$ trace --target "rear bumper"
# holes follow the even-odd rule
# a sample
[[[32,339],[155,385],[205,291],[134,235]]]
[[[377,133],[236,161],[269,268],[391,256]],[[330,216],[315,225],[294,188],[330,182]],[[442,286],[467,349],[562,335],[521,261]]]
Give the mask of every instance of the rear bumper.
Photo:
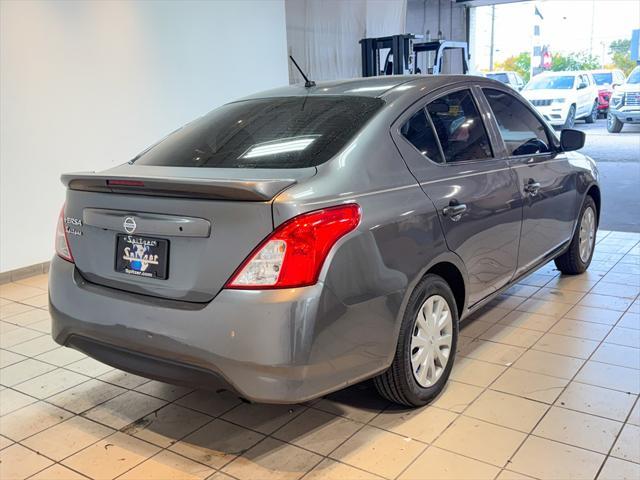
[[[386,368],[393,353],[394,342],[387,331],[362,331],[359,310],[370,312],[370,305],[344,305],[323,284],[297,289],[262,291],[222,290],[211,303],[199,304],[160,299],[122,291],[89,283],[78,272],[74,265],[55,256],[51,263],[49,287],[50,310],[53,324],[52,335],[57,343],[80,350],[101,361],[126,371],[172,383],[213,388],[227,387],[250,401],[273,403],[295,403],[314,398],[367,378]]]

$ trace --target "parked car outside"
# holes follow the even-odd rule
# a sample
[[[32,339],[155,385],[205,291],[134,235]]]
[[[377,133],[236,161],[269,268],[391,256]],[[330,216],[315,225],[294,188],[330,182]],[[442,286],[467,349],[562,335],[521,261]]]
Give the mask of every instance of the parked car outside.
[[[623,125],[627,123],[636,124],[640,123],[640,66],[637,66],[630,74],[624,83],[614,89],[611,98],[607,118],[607,128],[610,133],[619,133],[622,129]]]
[[[232,389],[251,402],[301,403],[371,377],[383,397],[406,406],[423,405],[442,390],[451,371],[458,340],[459,321],[482,308],[516,282],[551,260],[566,274],[582,274],[591,263],[601,205],[596,163],[576,151],[584,145],[585,133],[566,129],[559,136],[516,91],[497,81],[477,77],[444,75],[371,78],[284,87],[229,103],[183,127],[127,163],[105,171],[62,175],[68,192],[57,226],[56,251],[50,270],[49,292],[53,339],[115,367],[165,382]]]
[[[567,71],[565,72],[544,72],[532,78],[522,91],[523,96],[529,100],[550,124],[557,127],[572,128],[576,120],[583,119],[588,123],[593,123],[597,119],[598,91],[594,78],[590,72],[580,71]]]
[[[616,69],[617,70],[595,70],[591,72],[598,87],[598,112],[600,116],[606,116],[608,110],[610,98],[614,87],[624,84],[625,78],[624,73],[620,70]]]
[[[493,71],[485,74],[486,77],[495,80],[499,81],[519,91],[524,87],[525,83],[521,76],[517,72],[511,71]]]

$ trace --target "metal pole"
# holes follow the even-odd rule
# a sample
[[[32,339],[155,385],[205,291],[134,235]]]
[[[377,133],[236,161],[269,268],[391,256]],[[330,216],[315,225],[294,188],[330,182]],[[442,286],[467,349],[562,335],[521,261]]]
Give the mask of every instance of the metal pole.
[[[489,61],[490,65],[489,67],[490,71],[493,71],[494,67],[494,47],[495,25],[495,5],[492,5],[492,10],[491,29],[490,52]]]

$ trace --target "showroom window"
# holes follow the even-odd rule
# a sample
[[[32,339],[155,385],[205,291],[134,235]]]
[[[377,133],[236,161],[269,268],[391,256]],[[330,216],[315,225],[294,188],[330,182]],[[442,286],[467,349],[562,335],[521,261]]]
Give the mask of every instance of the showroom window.
[[[479,113],[469,90],[461,90],[439,98],[428,104],[427,109],[431,118],[438,137],[440,141],[445,159],[447,163],[485,159],[493,157],[488,136]]]
[[[433,130],[427,119],[424,109],[421,109],[410,118],[401,128],[401,134],[424,156],[438,163],[442,163],[443,161]]]
[[[364,125],[383,105],[384,101],[377,98],[350,96],[297,96],[293,97],[256,99],[227,104],[176,131],[155,146],[139,155],[134,161],[138,165],[219,168],[299,168],[316,166],[328,160],[347,144]]]
[[[503,91],[492,89],[482,89],[493,112],[508,153],[515,156],[550,152],[548,135],[544,126],[536,116],[521,102],[513,96]]]

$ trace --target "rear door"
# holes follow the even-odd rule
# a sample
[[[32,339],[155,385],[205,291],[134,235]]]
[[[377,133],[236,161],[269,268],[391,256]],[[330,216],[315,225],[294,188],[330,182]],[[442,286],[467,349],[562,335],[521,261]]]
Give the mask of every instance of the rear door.
[[[549,258],[571,238],[575,219],[577,197],[576,188],[576,176],[566,153],[558,152],[555,146],[557,140],[534,111],[507,89],[496,87],[482,89],[486,101],[491,109],[508,157],[508,162],[517,176],[518,193],[522,196],[524,203],[522,229],[516,275],[525,271],[535,264]]]
[[[412,172],[437,209],[448,247],[464,261],[467,270],[469,306],[473,305],[507,283],[516,269],[521,220],[521,199],[514,174],[505,159],[495,155],[492,148],[493,132],[485,129],[485,119],[480,113],[474,91],[469,87],[458,87],[439,91],[429,95],[397,120],[392,132],[397,145]]]

